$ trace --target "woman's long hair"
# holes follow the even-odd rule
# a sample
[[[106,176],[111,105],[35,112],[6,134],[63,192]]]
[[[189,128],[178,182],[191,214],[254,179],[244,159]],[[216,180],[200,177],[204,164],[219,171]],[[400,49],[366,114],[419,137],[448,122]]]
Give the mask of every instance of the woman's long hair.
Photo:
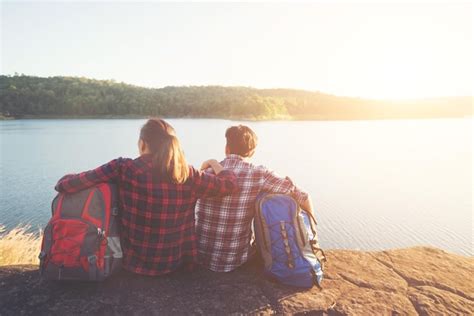
[[[178,139],[172,126],[162,119],[152,118],[147,121],[140,131],[140,139],[146,143],[152,156],[152,164],[158,175],[170,182],[180,184],[185,183],[189,176],[189,168],[185,158]]]

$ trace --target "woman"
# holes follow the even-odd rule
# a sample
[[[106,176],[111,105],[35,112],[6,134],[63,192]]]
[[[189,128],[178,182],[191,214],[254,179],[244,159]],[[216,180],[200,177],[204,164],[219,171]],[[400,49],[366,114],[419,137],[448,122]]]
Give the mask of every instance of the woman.
[[[119,186],[119,195],[122,208],[122,245],[124,254],[123,267],[131,272],[147,275],[159,275],[171,272],[183,266],[188,269],[192,267],[197,255],[194,222],[194,208],[197,199],[202,197],[221,196],[230,194],[237,190],[236,179],[234,173],[226,170],[215,160],[209,160],[203,163],[201,169],[213,168],[215,175],[200,172],[187,164],[174,130],[168,123],[160,119],[149,119],[141,129],[139,141],[139,157],[135,159],[118,158],[96,169],[74,175],[68,175],[62,178],[55,187],[57,191],[70,193],[82,190],[101,182],[115,181]]]

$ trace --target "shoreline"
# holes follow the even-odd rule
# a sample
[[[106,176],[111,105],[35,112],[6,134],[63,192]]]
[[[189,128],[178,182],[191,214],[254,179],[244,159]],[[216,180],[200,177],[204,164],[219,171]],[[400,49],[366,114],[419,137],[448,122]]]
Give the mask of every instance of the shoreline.
[[[429,117],[386,117],[358,118],[314,117],[286,117],[264,118],[227,117],[214,117],[210,116],[196,117],[184,116],[178,117],[156,116],[164,119],[175,119],[198,120],[206,120],[210,119],[236,121],[249,122],[276,122],[280,121],[285,122],[295,122],[318,121],[322,122],[331,121],[382,121],[405,120],[417,120],[440,119],[466,119],[474,117],[474,115],[466,115],[462,116],[445,116],[441,117],[437,116]],[[0,115],[0,121],[36,120],[119,120],[142,119],[147,119],[155,116],[151,115],[97,115],[73,116],[51,115],[26,115],[17,117]]]

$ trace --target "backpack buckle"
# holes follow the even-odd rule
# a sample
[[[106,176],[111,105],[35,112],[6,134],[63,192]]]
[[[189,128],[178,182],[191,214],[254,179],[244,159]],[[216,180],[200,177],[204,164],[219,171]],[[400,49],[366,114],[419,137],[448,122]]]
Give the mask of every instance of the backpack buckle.
[[[92,256],[88,256],[88,259],[87,257],[89,263],[91,264],[95,264],[97,260],[97,256],[95,255],[90,255]]]

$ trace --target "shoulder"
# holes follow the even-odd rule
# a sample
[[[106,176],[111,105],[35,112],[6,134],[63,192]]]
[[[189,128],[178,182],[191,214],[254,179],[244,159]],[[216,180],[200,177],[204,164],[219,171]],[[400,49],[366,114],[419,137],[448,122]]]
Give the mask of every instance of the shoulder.
[[[226,157],[225,159],[221,161],[221,163],[225,169],[228,169],[238,171],[244,171],[250,172],[255,171],[260,172],[264,172],[268,169],[265,167],[260,165],[256,165],[251,162],[252,161],[241,159],[237,159],[233,157]]]
[[[247,160],[241,159],[236,159],[232,157],[228,157],[226,158],[220,162],[224,167],[226,169],[233,169],[252,170],[256,170],[260,167],[255,165],[251,162]]]
[[[137,158],[135,159],[123,157],[118,157],[120,158],[115,159],[121,163],[126,164],[131,163],[137,159],[139,158]]]
[[[256,173],[261,174],[262,176],[273,173],[270,169],[263,165],[252,165],[252,170]]]
[[[257,165],[259,166],[254,166],[254,168],[258,170],[266,173],[267,172],[273,172],[270,169],[263,165]]]
[[[118,168],[123,172],[127,170],[131,170],[136,171],[143,170],[146,165],[146,162],[140,157],[134,159],[130,158],[120,157],[111,161],[109,164],[111,164]]]
[[[256,181],[258,179],[263,182],[269,172],[269,170],[264,166],[260,165],[256,165],[249,161],[240,160],[238,161],[232,161],[228,164],[226,160],[223,160],[227,163],[223,163],[224,169],[233,171],[238,179],[252,179],[252,181]]]
[[[114,163],[122,167],[125,166],[131,165],[137,159],[126,158],[122,157],[118,157],[110,162],[110,163]]]
[[[117,168],[121,168],[126,165],[132,162],[133,160],[129,158],[118,157],[118,158],[113,159],[106,163],[100,166],[99,168],[105,168],[109,169],[111,168],[115,169]]]

